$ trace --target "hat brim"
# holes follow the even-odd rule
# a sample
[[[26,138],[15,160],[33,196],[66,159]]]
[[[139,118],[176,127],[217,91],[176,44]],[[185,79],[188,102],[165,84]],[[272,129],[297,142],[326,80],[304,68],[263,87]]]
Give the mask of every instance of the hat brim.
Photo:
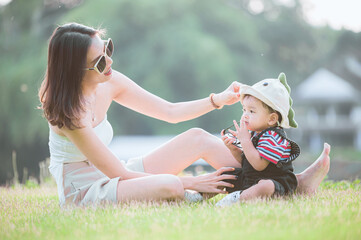
[[[243,100],[245,95],[250,95],[260,100],[269,106],[273,109],[279,112],[282,116],[282,122],[280,123],[281,127],[286,128],[290,128],[288,120],[288,116],[283,116],[285,115],[281,113],[284,112],[278,107],[274,104],[260,92],[257,90],[248,85],[242,85],[239,91],[240,95],[240,101],[243,105]]]

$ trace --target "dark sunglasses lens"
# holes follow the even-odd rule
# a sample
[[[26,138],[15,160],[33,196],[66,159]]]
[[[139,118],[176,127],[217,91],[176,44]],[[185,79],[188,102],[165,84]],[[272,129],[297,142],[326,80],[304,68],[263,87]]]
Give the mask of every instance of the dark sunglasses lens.
[[[101,73],[105,70],[106,64],[106,60],[104,56],[102,56],[98,63],[97,68],[100,73]]]
[[[230,133],[229,129],[230,130],[231,130],[235,131],[234,126],[230,126],[232,127],[229,127],[225,129],[225,133]]]
[[[106,53],[110,58],[112,56],[114,48],[112,40],[110,39],[107,45]]]

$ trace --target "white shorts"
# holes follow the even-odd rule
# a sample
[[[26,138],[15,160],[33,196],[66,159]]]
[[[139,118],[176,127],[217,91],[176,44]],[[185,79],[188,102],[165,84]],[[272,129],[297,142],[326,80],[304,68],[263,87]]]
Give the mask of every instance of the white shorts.
[[[103,202],[110,202],[117,203],[117,186],[119,181],[121,181],[120,177],[110,179],[99,170],[91,163],[88,161],[82,161],[84,162],[67,163],[63,165],[63,182],[65,201],[66,204],[84,205],[91,204],[95,204]],[[142,157],[130,158],[127,162],[121,160],[121,162],[127,169],[131,171],[144,172],[143,161]]]

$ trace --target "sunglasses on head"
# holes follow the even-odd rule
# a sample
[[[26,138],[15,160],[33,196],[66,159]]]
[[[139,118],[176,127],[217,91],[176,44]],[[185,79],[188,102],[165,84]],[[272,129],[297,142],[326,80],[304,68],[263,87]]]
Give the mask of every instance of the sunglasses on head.
[[[109,40],[104,41],[105,43],[105,49],[104,53],[98,60],[95,64],[93,68],[86,68],[83,70],[94,70],[100,74],[103,73],[106,67],[106,55],[109,57],[111,57],[113,53],[114,49],[114,47],[113,42],[111,38],[107,39]]]

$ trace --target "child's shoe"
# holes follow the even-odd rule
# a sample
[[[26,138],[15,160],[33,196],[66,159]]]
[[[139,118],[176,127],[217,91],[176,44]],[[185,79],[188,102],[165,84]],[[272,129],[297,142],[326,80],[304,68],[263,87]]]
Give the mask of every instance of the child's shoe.
[[[195,191],[187,190],[185,190],[185,192],[184,197],[187,202],[194,203],[203,201],[203,196],[199,193]]]
[[[236,191],[229,194],[219,201],[216,205],[217,207],[221,207],[230,206],[240,201],[240,194],[243,192],[241,191]]]

